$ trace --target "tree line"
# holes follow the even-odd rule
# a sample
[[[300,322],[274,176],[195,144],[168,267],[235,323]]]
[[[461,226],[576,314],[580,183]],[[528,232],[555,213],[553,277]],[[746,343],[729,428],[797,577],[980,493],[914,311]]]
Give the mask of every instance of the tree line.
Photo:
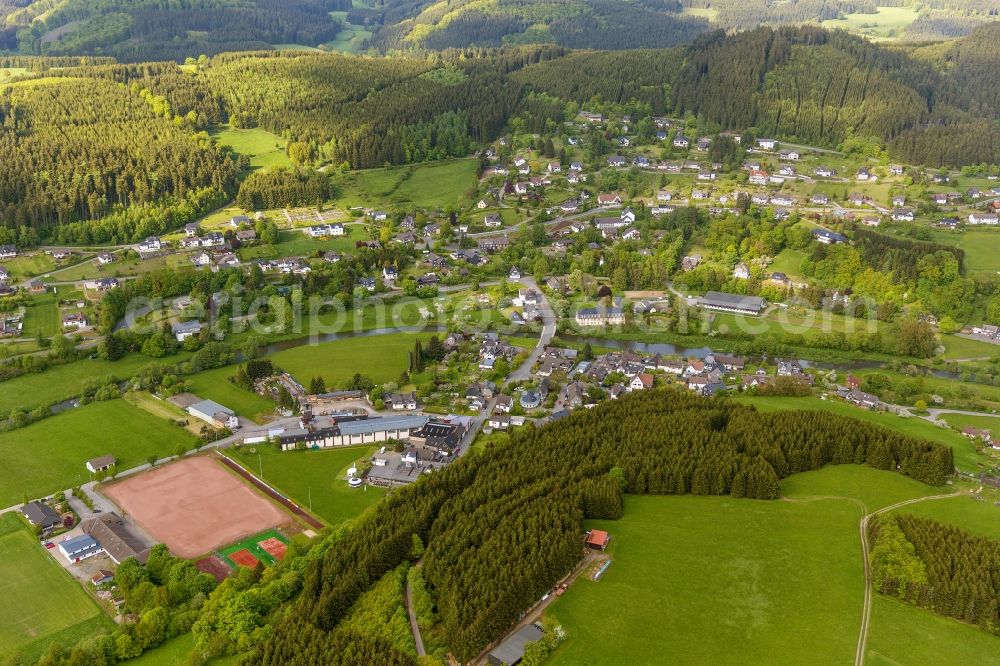
[[[869,536],[873,544],[870,556],[874,587],[879,592],[949,617],[973,624],[992,633],[1000,633],[1000,541],[971,534],[960,528],[910,514],[882,514],[869,523]]]

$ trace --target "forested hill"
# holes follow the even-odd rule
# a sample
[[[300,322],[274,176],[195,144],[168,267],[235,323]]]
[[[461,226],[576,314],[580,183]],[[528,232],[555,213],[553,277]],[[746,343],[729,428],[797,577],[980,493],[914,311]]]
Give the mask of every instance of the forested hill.
[[[873,139],[886,144],[895,158],[916,163],[955,165],[996,161],[1000,152],[1000,129],[995,122],[1000,115],[997,98],[1000,51],[996,47],[1000,26],[992,23],[953,45],[942,58],[927,58],[923,51],[881,47],[849,34],[809,28],[760,29],[728,36],[719,31],[702,36],[686,50],[684,61],[673,80],[671,99],[675,114],[691,113],[727,128],[756,129],[762,134],[823,146],[838,146],[848,139]]]
[[[350,9],[352,0],[0,0],[0,49],[17,50],[23,53],[54,55],[111,55],[122,61],[173,60],[232,51],[259,50],[277,44],[293,43],[314,46],[334,39],[343,26],[341,21],[331,17],[329,11]]]
[[[438,610],[449,650],[463,663],[471,661],[489,642],[497,638],[580,559],[584,518],[618,518],[622,513],[622,493],[725,495],[763,499],[777,498],[781,477],[831,464],[864,464],[900,472],[936,486],[953,471],[952,451],[947,448],[827,412],[760,413],[751,408],[720,400],[699,398],[682,391],[645,391],[577,413],[543,428],[519,430],[505,447],[469,456],[411,486],[395,491],[345,533],[330,537],[324,557],[315,561],[305,575],[301,597],[279,617],[273,631],[244,663],[264,666],[329,663],[361,664],[366,643],[343,621],[357,598],[388,572],[410,557],[415,536],[425,545],[423,573]],[[415,663],[404,658],[390,663]]]
[[[370,46],[382,51],[413,48],[436,49],[539,43],[552,43],[573,48],[620,49],[666,47],[690,42],[695,35],[710,28],[705,19],[681,15],[682,5],[675,0],[496,0],[484,3],[479,0],[451,0],[447,2],[428,0],[385,0],[372,9],[355,9],[347,18],[353,22],[364,22],[376,30]]]

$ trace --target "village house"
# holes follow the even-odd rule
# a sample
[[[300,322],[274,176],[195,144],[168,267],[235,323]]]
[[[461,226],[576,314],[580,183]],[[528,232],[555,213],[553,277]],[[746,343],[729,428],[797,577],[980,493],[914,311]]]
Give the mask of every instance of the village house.
[[[997,215],[977,213],[971,213],[968,218],[968,223],[971,225],[977,225],[996,226],[1000,223],[1000,219]]]
[[[18,252],[16,246],[12,245],[0,245],[0,260],[7,259],[12,259],[18,256]]]
[[[344,236],[346,232],[344,225],[338,223],[336,224],[327,224],[315,225],[303,228],[303,233],[313,238],[318,238],[338,236]]]
[[[744,263],[740,261],[735,267],[733,271],[733,277],[740,279],[748,279],[750,276],[750,271],[748,266]]]
[[[115,256],[109,252],[105,251],[97,254],[97,262],[101,265],[107,265],[113,263],[115,260]]]
[[[137,248],[141,255],[160,251],[162,247],[162,242],[158,237],[150,236],[139,243]]]
[[[825,244],[833,244],[844,243],[848,241],[847,237],[835,232],[820,228],[812,230],[812,235],[817,242]]]
[[[172,331],[177,341],[182,342],[193,336],[199,335],[204,326],[203,322],[195,320],[184,322],[179,322],[172,325]]]

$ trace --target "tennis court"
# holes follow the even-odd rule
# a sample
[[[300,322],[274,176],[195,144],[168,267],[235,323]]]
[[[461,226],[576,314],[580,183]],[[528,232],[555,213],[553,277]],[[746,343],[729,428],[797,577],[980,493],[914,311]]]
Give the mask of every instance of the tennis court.
[[[219,551],[219,557],[225,562],[234,567],[241,566],[252,568],[260,561],[266,566],[270,566],[283,559],[287,550],[288,538],[276,530],[269,530],[237,542]]]

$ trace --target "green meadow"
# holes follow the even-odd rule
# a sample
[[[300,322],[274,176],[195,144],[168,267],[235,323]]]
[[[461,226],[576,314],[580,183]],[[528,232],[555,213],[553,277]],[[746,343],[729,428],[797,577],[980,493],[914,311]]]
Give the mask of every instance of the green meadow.
[[[185,377],[190,384],[192,392],[203,398],[213,400],[231,409],[237,414],[260,423],[264,417],[274,412],[274,404],[269,400],[229,381],[229,377],[233,376],[236,370],[236,366],[227,366],[204,371]]]
[[[12,473],[0,476],[0,506],[9,506],[22,501],[24,496],[33,497],[43,496],[81,484],[91,479],[84,465],[88,459],[108,454],[116,456],[118,469],[123,470],[145,463],[150,454],[162,458],[174,454],[179,445],[192,446],[195,440],[188,432],[121,399],[116,399],[75,408],[19,429],[4,433],[0,440],[0,455]]]
[[[857,524],[862,512],[850,502],[834,499],[803,503],[736,500],[727,497],[661,496],[626,497],[625,517],[618,521],[590,521],[589,526],[610,531],[612,538],[608,553],[614,561],[598,583],[583,575],[547,611],[562,623],[569,636],[550,660],[552,664],[615,663],[733,663],[735,646],[739,646],[739,663],[783,663],[844,664],[853,657],[864,586]]]
[[[374,504],[385,494],[385,489],[374,487],[350,488],[346,481],[346,471],[358,461],[368,459],[376,451],[376,447],[368,446],[323,450],[282,452],[270,446],[258,445],[241,447],[227,453],[257,475],[262,474],[266,481],[329,524],[335,526],[355,517]]]
[[[259,128],[241,129],[226,126],[213,132],[212,135],[219,144],[230,148],[235,152],[249,157],[251,166],[256,169],[264,169],[283,166],[291,166],[292,164],[285,151],[287,142],[284,138]]]
[[[0,658],[10,658],[16,653],[33,664],[52,640],[65,640],[92,634],[97,630],[111,625],[111,621],[81,587],[44,549],[17,514],[0,515],[0,577],[5,603],[0,610]]]
[[[314,376],[322,376],[328,389],[343,388],[357,372],[369,377],[377,383],[395,381],[408,366],[408,355],[417,339],[427,342],[431,334],[396,333],[392,334],[348,338],[319,344],[298,347],[269,355],[272,361],[306,386]]]
[[[844,664],[852,660],[860,627],[864,581],[858,525],[863,513],[905,500],[945,492],[897,474],[858,465],[840,465],[788,477],[782,483],[781,501],[734,500],[728,497],[663,496],[627,496],[624,517],[616,521],[588,521],[588,526],[611,532],[611,565],[598,583],[583,575],[545,612],[565,627],[568,639],[553,653],[552,664],[613,663],[734,663],[733,646],[738,646],[740,664]],[[1000,647],[1000,639],[986,632],[874,593],[867,656],[868,664],[981,664]],[[941,519],[943,514],[962,510],[957,503],[973,501],[965,497],[917,503],[902,509]],[[978,503],[982,510],[999,508]]]
[[[81,360],[53,367],[41,373],[30,373],[0,382],[0,414],[8,415],[13,408],[20,407],[27,410],[40,405],[59,401],[80,395],[84,384],[89,379],[111,377],[118,380],[126,380],[148,365],[158,365],[171,366],[186,359],[190,354],[182,352],[161,362],[139,354],[131,354],[116,361],[108,361],[98,358]]]
[[[339,176],[340,195],[337,202],[345,206],[390,207],[443,207],[461,202],[468,191],[476,186],[475,176],[478,163],[473,159],[454,159],[420,164],[348,172]]]

